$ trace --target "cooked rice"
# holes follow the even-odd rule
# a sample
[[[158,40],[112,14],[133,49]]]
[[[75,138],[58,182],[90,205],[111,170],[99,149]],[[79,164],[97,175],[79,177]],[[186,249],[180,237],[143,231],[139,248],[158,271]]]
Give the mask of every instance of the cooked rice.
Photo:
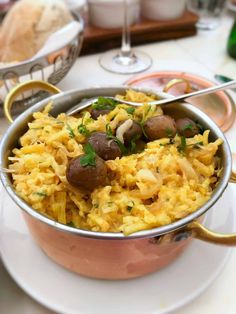
[[[70,224],[78,228],[106,232],[122,232],[127,235],[136,231],[148,229],[168,224],[184,217],[193,212],[201,206],[210,198],[221,171],[216,153],[223,140],[218,139],[214,142],[208,143],[209,130],[186,140],[186,150],[184,154],[177,148],[181,145],[181,137],[175,136],[173,144],[169,144],[169,139],[165,138],[148,143],[146,148],[142,153],[134,154],[106,162],[111,180],[109,185],[95,189],[91,194],[71,186],[66,179],[66,168],[69,161],[73,158],[83,154],[83,144],[87,138],[78,132],[78,127],[81,123],[85,124],[89,131],[106,131],[106,126],[109,122],[111,129],[115,130],[119,123],[131,117],[137,121],[144,120],[149,117],[162,114],[161,108],[147,105],[137,108],[132,116],[125,110],[129,107],[121,104],[108,114],[93,120],[88,111],[79,117],[68,116],[63,113],[54,118],[49,113],[53,104],[49,104],[43,111],[34,113],[34,120],[28,124],[29,129],[20,139],[21,147],[13,149],[13,156],[9,158],[10,162],[9,168],[12,172],[13,184],[17,194],[36,210],[63,224]],[[128,90],[124,99],[143,102],[152,101],[154,97]],[[202,141],[202,145],[197,144]]]

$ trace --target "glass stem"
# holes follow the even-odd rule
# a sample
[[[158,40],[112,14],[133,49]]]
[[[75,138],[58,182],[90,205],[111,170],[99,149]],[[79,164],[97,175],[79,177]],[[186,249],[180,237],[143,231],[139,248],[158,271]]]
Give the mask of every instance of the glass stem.
[[[129,57],[131,53],[131,45],[130,34],[129,17],[128,0],[123,0],[124,10],[124,20],[122,34],[122,39],[121,52],[121,56],[125,57]]]

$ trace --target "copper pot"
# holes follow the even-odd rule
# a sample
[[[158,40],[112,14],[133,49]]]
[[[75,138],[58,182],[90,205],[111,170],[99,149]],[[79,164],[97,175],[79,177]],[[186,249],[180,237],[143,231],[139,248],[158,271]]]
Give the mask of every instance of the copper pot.
[[[11,177],[8,173],[1,172],[1,180],[7,191],[16,204],[21,208],[25,220],[33,237],[44,252],[56,262],[70,270],[89,277],[109,279],[127,279],[141,276],[164,267],[174,260],[186,247],[193,237],[212,243],[227,245],[236,245],[236,234],[218,234],[204,228],[199,221],[206,211],[211,209],[215,202],[221,197],[229,182],[236,182],[236,174],[232,172],[231,166],[232,162],[231,152],[226,139],[221,131],[211,119],[198,109],[187,103],[174,103],[165,107],[165,113],[170,114],[175,118],[186,116],[197,120],[206,128],[211,129],[211,139],[222,138],[224,142],[219,151],[222,161],[223,170],[219,183],[215,189],[210,200],[193,213],[184,218],[169,225],[139,232],[126,236],[120,233],[108,233],[96,232],[73,228],[56,222],[33,209],[16,194],[12,186]],[[32,118],[32,113],[41,110],[48,103],[49,98],[38,103],[21,114],[8,129],[2,140],[0,150],[0,162],[2,167],[8,167],[8,157],[11,153],[12,149],[18,145],[18,139],[27,129],[27,124]],[[70,91],[49,97],[53,102],[52,116],[61,112],[65,112],[83,98],[87,98],[95,96],[106,96],[125,93],[126,87],[110,87],[106,88],[96,88]],[[46,83],[33,81],[33,82],[24,83],[13,89],[6,99],[5,108],[6,117],[12,122],[10,108],[15,98],[24,91],[34,88],[40,88],[50,92],[59,93],[58,89]],[[148,92],[148,89],[134,89]],[[169,97],[162,93],[160,97]]]

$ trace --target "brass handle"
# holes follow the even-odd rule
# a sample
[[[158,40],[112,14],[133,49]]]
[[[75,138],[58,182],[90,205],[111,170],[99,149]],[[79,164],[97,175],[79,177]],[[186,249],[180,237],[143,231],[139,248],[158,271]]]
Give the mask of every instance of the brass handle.
[[[184,92],[186,94],[190,93],[192,90],[191,85],[189,81],[185,79],[177,78],[179,79],[174,79],[170,80],[164,87],[162,91],[167,93],[170,89],[176,85],[183,83],[187,84],[186,85]]]
[[[229,182],[232,183],[236,183],[236,172],[234,171],[232,171]]]
[[[236,172],[234,169],[231,174],[230,181],[228,182],[235,183],[236,183]],[[236,164],[236,154],[234,153],[233,152],[232,157]]]
[[[17,97],[21,95],[23,93],[30,90],[37,89],[49,92],[49,93],[56,94],[62,92],[58,88],[51,84],[44,81],[37,80],[34,80],[25,82],[19,84],[10,91],[6,97],[5,101],[4,102],[4,113],[8,121],[12,124],[13,120],[11,113],[11,109],[13,104]]]
[[[206,228],[197,221],[193,221],[193,222],[187,225],[182,232],[189,232],[192,237],[201,240],[211,243],[229,246],[236,246],[236,234],[224,234],[216,233]]]

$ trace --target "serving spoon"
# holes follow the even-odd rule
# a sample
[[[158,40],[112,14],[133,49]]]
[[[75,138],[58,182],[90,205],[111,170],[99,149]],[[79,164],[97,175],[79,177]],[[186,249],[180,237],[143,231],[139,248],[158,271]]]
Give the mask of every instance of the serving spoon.
[[[235,87],[236,87],[236,80],[232,80],[234,81],[229,82],[219,85],[200,90],[178,96],[160,100],[157,100],[149,102],[145,102],[146,104],[153,105],[166,105],[175,102],[179,101],[183,101],[189,98],[205,95],[213,93],[217,91],[228,89]],[[90,106],[98,100],[99,96],[95,97],[83,100],[78,104],[73,107],[67,111],[67,115],[73,115],[78,112]],[[117,101],[122,104],[126,104],[132,106],[139,107],[143,105],[143,103],[140,103],[128,101],[109,96],[101,96],[104,98],[113,100]]]

